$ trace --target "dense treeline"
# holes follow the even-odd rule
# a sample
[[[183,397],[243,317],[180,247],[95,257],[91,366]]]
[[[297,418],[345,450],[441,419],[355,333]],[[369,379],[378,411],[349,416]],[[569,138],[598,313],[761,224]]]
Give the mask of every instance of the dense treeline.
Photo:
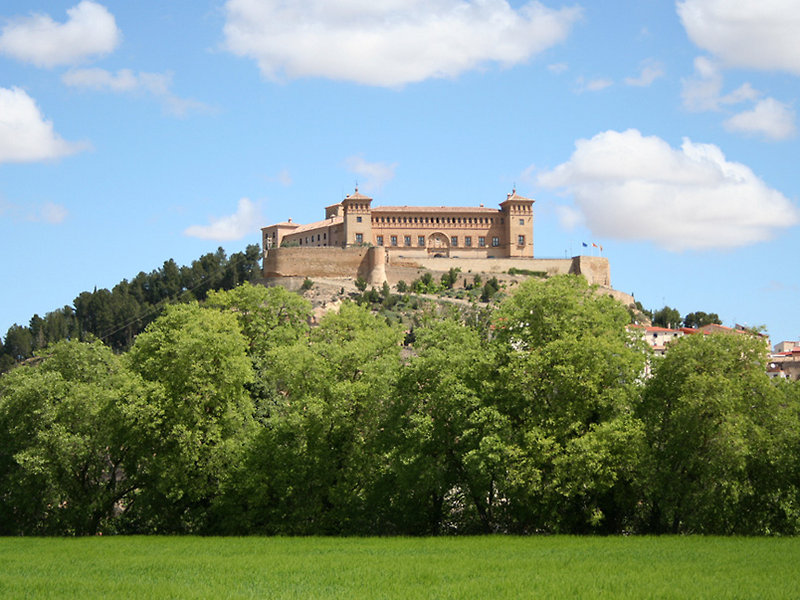
[[[71,305],[48,313],[43,317],[34,314],[28,326],[12,325],[0,343],[0,373],[15,364],[31,357],[40,349],[61,340],[81,340],[100,339],[117,351],[127,350],[136,335],[158,316],[166,303],[202,300],[211,289],[231,289],[242,282],[255,280],[259,274],[260,248],[256,245],[249,245],[244,252],[235,253],[228,258],[222,248],[202,256],[189,266],[178,266],[173,259],[165,261],[162,267],[149,273],[141,272],[130,281],[124,279],[110,290],[104,289],[82,292]]]
[[[0,534],[188,533],[219,534],[432,534],[493,532],[795,534],[800,528],[800,393],[797,384],[769,380],[764,370],[766,347],[749,335],[688,336],[676,341],[665,358],[650,357],[645,345],[627,335],[628,311],[613,299],[593,293],[582,278],[565,276],[523,283],[484,323],[427,312],[410,345],[403,329],[361,306],[348,302],[310,327],[310,304],[284,289],[246,285],[207,294],[206,302],[170,305],[120,356],[98,342],[60,341],[0,378]],[[643,376],[649,361],[653,376]]]

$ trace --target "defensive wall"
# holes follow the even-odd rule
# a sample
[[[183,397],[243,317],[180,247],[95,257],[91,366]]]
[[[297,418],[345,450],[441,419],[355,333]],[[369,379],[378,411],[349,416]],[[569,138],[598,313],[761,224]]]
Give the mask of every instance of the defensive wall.
[[[329,247],[283,247],[265,251],[263,261],[263,276],[267,278],[288,277],[327,277],[331,278],[344,277],[355,279],[360,276],[372,285],[381,286],[386,279],[386,253],[383,248],[371,247],[349,247],[345,248]]]
[[[418,277],[419,269],[425,269],[435,272],[445,272],[452,268],[459,268],[462,273],[505,273],[513,268],[550,275],[567,274],[582,274],[589,283],[611,289],[609,261],[604,257],[578,256],[562,259],[522,258],[451,258],[405,257],[391,254],[382,247],[283,247],[270,249],[264,253],[263,274],[265,278],[295,277],[362,278],[371,285],[380,286],[386,281],[393,286],[400,280],[410,281]],[[626,293],[620,299],[630,298]]]

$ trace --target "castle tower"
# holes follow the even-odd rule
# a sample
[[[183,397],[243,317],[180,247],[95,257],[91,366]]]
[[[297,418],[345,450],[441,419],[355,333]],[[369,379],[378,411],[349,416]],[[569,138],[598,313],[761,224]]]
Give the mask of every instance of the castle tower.
[[[359,193],[357,187],[354,193],[345,197],[342,203],[342,209],[344,233],[344,246],[358,246],[372,243],[372,227],[371,206],[372,198]]]
[[[500,204],[504,217],[504,231],[505,241],[507,245],[508,257],[533,257],[533,207],[534,200],[517,195],[516,190],[512,190],[512,193],[507,195],[507,199]]]

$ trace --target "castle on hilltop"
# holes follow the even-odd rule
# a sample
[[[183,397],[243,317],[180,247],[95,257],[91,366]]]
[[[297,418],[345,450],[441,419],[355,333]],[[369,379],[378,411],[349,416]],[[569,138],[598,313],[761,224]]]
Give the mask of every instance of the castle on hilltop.
[[[519,195],[513,190],[497,209],[483,207],[456,207],[394,206],[372,207],[372,198],[362,194],[357,189],[338,203],[326,207],[324,220],[308,224],[297,224],[290,220],[262,228],[263,256],[263,276],[267,279],[302,277],[351,278],[361,277],[372,285],[393,284],[400,280],[412,280],[420,270],[447,271],[451,268],[460,268],[463,273],[507,273],[513,270],[551,275],[571,273],[584,275],[590,283],[607,288],[611,287],[608,260],[603,257],[579,256],[561,259],[534,259],[533,222],[533,200]]]
[[[401,254],[406,257],[514,258],[523,257],[533,258],[533,200],[518,195],[515,190],[501,203],[499,209],[480,207],[419,207],[399,206],[371,207],[372,198],[359,193],[357,187],[354,194],[346,196],[342,202],[326,207],[324,220],[302,226],[289,221],[262,228],[264,249],[292,246],[305,247],[355,247],[368,245],[385,248],[392,254]]]

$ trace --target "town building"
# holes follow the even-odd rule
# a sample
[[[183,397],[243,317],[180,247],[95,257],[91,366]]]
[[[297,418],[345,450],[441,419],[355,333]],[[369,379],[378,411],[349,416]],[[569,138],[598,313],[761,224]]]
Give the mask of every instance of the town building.
[[[630,325],[628,330],[637,332],[651,348],[656,355],[665,355],[667,344],[685,335],[685,328],[679,329],[674,329],[655,326],[634,325]]]
[[[408,258],[446,257],[475,258],[534,258],[533,231],[533,200],[518,195],[514,189],[499,205],[499,209],[479,207],[372,206],[373,199],[360,193],[357,188],[354,193],[345,197],[341,202],[325,208],[325,218],[320,221],[303,225],[288,221],[262,228],[263,247],[265,251],[281,247],[338,247],[342,248],[368,246],[385,248],[390,255],[401,255]]]
[[[768,366],[768,374],[772,377],[785,379],[789,379],[795,381],[800,380],[800,342],[794,341],[784,341],[775,345],[774,350],[770,355]]]
[[[674,328],[668,328],[653,326],[637,325],[628,325],[629,331],[636,332],[642,339],[646,341],[656,355],[665,355],[669,343],[684,336],[698,334],[708,335],[717,333],[732,334],[745,334],[754,335],[763,340],[769,347],[769,337],[762,333],[754,332],[749,329],[738,324],[732,328],[717,324],[710,324],[695,328],[686,327]],[[797,354],[800,358],[800,347]]]

